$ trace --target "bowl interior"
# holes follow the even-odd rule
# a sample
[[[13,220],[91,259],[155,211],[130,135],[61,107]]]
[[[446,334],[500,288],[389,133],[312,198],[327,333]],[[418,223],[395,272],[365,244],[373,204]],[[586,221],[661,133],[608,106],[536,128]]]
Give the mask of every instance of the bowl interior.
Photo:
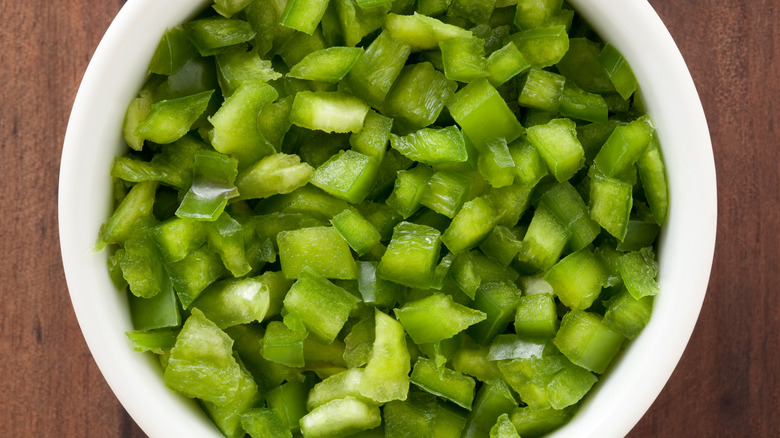
[[[551,436],[605,437],[625,435],[644,414],[670,377],[692,333],[707,286],[714,249],[716,217],[716,192],[714,162],[707,125],[695,87],[683,60],[667,30],[646,0],[569,0],[603,38],[616,46],[629,61],[638,79],[647,108],[657,128],[667,166],[671,202],[669,219],[660,238],[659,253],[661,292],[656,299],[653,317],[641,335],[633,341],[590,395],[575,418]],[[126,299],[113,287],[106,270],[106,253],[92,250],[100,227],[110,213],[111,185],[109,171],[113,158],[125,150],[120,130],[127,106],[143,83],[150,58],[164,30],[193,16],[209,2],[205,0],[130,0],[120,11],[94,54],[75,100],[63,148],[59,194],[60,241],[67,282],[76,315],[94,359],[118,399],[149,437],[189,436],[194,437],[217,437],[221,436],[195,403],[168,390],[162,381],[160,369],[154,358],[133,352],[124,333],[132,329]]]

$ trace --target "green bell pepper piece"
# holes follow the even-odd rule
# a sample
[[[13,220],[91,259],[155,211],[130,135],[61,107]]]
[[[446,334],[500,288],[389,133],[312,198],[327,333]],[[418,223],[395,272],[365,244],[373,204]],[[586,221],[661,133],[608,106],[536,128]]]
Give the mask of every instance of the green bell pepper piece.
[[[409,45],[392,37],[388,31],[384,31],[367,47],[365,53],[355,64],[350,71],[345,80],[348,87],[354,95],[362,99],[374,108],[381,106],[409,57],[410,49]]]
[[[407,348],[404,327],[396,320],[377,309],[375,313],[375,338],[371,354],[365,367],[358,389],[362,395],[371,399],[378,403],[383,403],[394,400],[406,400],[409,390],[409,373],[411,369],[411,358]]]
[[[473,407],[469,416],[467,425],[462,436],[465,438],[474,438],[484,436],[488,433],[499,417],[512,411],[518,404],[513,395],[510,388],[503,379],[498,379],[486,380],[477,393]]]
[[[490,53],[486,61],[487,76],[490,83],[495,87],[499,87],[513,78],[529,70],[531,66],[525,59],[515,44],[509,42],[502,47]]]
[[[565,25],[559,24],[546,27],[542,27],[525,30],[519,32],[511,35],[507,39],[515,44],[528,62],[535,67],[542,68],[554,65],[561,60],[569,48],[569,40]]]
[[[178,328],[169,328],[149,330],[139,330],[129,331],[125,333],[127,337],[133,345],[134,352],[143,352],[150,351],[155,354],[159,355],[163,355],[170,352],[174,345],[179,331]]]
[[[496,423],[490,430],[490,438],[520,438],[515,427],[512,422],[511,422],[507,413],[503,413],[505,414],[500,415]]]
[[[258,114],[267,104],[277,99],[278,93],[269,84],[262,82],[247,82],[238,86],[234,93],[228,97],[216,113],[209,120],[215,128],[209,134],[209,139],[215,150],[224,154],[233,155],[239,162],[242,168],[247,167],[266,155],[276,152],[273,146],[262,134],[258,129],[257,120]]]
[[[515,332],[520,336],[534,338],[550,338],[554,337],[559,325],[557,314],[557,308],[553,295],[545,293],[530,295],[525,295],[519,298],[514,321]]]
[[[568,118],[551,119],[548,123],[529,127],[527,131],[528,140],[533,144],[547,165],[548,169],[559,182],[564,182],[568,180],[582,167],[584,160],[584,150],[576,135],[576,123]]]
[[[176,216],[191,218],[199,220],[213,221],[217,219],[223,211],[229,199],[239,195],[234,183],[238,172],[237,168],[238,164],[236,160],[219,153],[203,151],[195,155],[193,166],[193,183],[176,211]]]
[[[441,239],[445,246],[452,252],[457,254],[470,249],[474,247],[482,241],[493,229],[500,219],[497,210],[488,197],[478,197],[465,203],[463,207],[453,219],[450,225],[442,235]]]
[[[416,161],[431,165],[467,161],[468,155],[463,134],[456,126],[449,126],[444,128],[424,128],[401,137],[394,135],[390,135],[390,145],[406,157]]]
[[[266,394],[266,401],[269,408],[273,409],[288,429],[292,431],[296,431],[300,429],[299,421],[307,413],[306,406],[307,395],[310,389],[310,384],[306,381],[292,380],[273,389]]]
[[[347,208],[332,218],[331,222],[334,227],[347,242],[352,249],[360,256],[364,255],[380,242],[381,236],[377,228],[354,208]]]
[[[189,40],[187,32],[182,26],[174,26],[166,31],[158,44],[149,66],[149,72],[161,75],[165,75],[169,76],[174,74],[185,65],[187,61],[197,56],[197,51]]]
[[[371,406],[355,398],[348,396],[342,399],[333,400],[312,410],[300,419],[301,430],[305,437],[322,438],[336,436],[343,436],[353,433],[378,427],[382,421],[379,408],[375,406]]]
[[[426,288],[430,286],[439,257],[441,243],[439,231],[427,226],[404,222],[400,222],[394,229],[392,238],[385,253],[378,264],[376,272],[377,277],[392,281],[400,284],[412,287]]]
[[[184,308],[188,308],[198,295],[212,283],[223,277],[228,273],[219,256],[206,246],[202,247],[189,253],[184,259],[166,265],[166,269],[170,277],[180,302]]]
[[[417,301],[408,302],[401,307],[395,309],[395,314],[408,334],[416,344],[431,343],[450,338],[471,326],[485,320],[486,316],[483,312],[455,303],[449,295],[438,292]]]
[[[228,279],[213,284],[197,297],[192,306],[202,311],[206,317],[213,322],[221,329],[254,321],[263,321],[268,310],[270,297],[268,286],[256,278],[242,278],[240,279]]]
[[[360,131],[370,107],[358,98],[342,92],[310,91],[312,92],[303,91],[296,94],[290,115],[292,123],[308,129],[343,133]]]
[[[629,64],[618,50],[612,45],[607,43],[602,49],[599,55],[599,61],[616,90],[623,99],[628,99],[634,92],[637,88],[637,81]]]
[[[266,82],[275,80],[281,78],[282,74],[274,70],[271,61],[262,59],[256,50],[247,50],[242,46],[225,50],[215,55],[217,76],[224,97],[229,97],[236,91],[238,87],[245,83],[252,82]]]
[[[305,364],[304,351],[303,343],[308,334],[305,330],[301,331],[292,330],[283,323],[279,321],[270,321],[266,327],[266,331],[261,343],[262,351],[262,357],[267,360],[291,367],[303,367]]]
[[[446,78],[450,80],[464,82],[470,82],[476,79],[486,77],[488,74],[485,56],[485,41],[479,38],[473,36],[471,37],[461,37],[453,38],[440,42],[440,46],[444,71]]]
[[[202,56],[210,56],[215,54],[227,47],[247,42],[251,40],[255,37],[256,33],[252,27],[248,22],[237,19],[230,19],[222,17],[208,17],[191,21],[185,24],[184,28],[189,34],[190,40]]]
[[[291,287],[284,300],[284,308],[300,317],[307,330],[317,339],[325,343],[332,343],[342,328],[352,311],[356,306],[359,299],[340,287],[335,285],[312,270],[304,268],[297,280]]]
[[[157,102],[152,104],[149,112],[135,129],[132,135],[160,144],[165,144],[174,142],[186,134],[201,115],[205,112],[210,100],[213,90],[186,96]]]
[[[653,251],[649,246],[638,251],[635,251],[624,254],[619,258],[618,263],[619,270],[625,286],[629,293],[636,299],[640,299],[644,297],[655,295],[660,291],[655,279],[658,273],[658,264]]]
[[[553,288],[556,294],[563,304],[572,309],[586,309],[590,307],[600,294],[608,279],[609,273],[596,256],[586,247],[576,252],[568,255],[555,264],[547,273],[544,278]]]
[[[240,420],[243,427],[250,437],[255,438],[275,437],[284,438],[292,438],[292,434],[273,409],[267,408],[256,408],[245,411],[240,414]]]
[[[512,111],[496,89],[492,86],[488,80],[483,78],[471,82],[454,94],[447,104],[450,114],[473,143],[477,149],[481,151],[487,141],[503,137],[507,142],[512,142],[523,133],[524,129]]]
[[[378,177],[379,171],[379,163],[367,156],[353,150],[347,150],[340,152],[333,156],[314,171],[310,180],[311,184],[338,198],[353,204],[357,204],[363,201],[367,196]]]
[[[247,435],[242,425],[240,414],[260,403],[262,398],[255,383],[251,374],[243,367],[241,367],[240,377],[238,390],[232,400],[225,404],[217,404],[206,401],[203,401],[202,405],[205,411],[225,437],[230,438],[243,438]]]
[[[276,238],[279,246],[279,254],[282,270],[288,278],[294,279],[299,277],[306,267],[327,278],[340,279],[357,279],[357,266],[346,241],[339,235],[337,230],[331,227],[311,227],[279,232]]]
[[[329,83],[336,83],[346,76],[361,56],[363,56],[364,50],[358,47],[346,47],[335,46],[310,53],[303,58],[300,62],[292,66],[288,75],[290,77],[314,81]]]
[[[483,321],[468,328],[466,333],[479,344],[489,344],[495,336],[504,332],[514,317],[521,291],[512,282],[487,282],[480,285],[476,292],[472,305],[473,309],[481,312],[487,316]]]
[[[600,316],[574,308],[566,314],[561,321],[561,325],[553,341],[560,351],[573,363],[593,372],[600,374],[604,372],[620,349],[625,339],[623,335],[604,325]]]
[[[307,184],[314,170],[308,163],[301,163],[299,156],[279,153],[264,157],[254,164],[243,170],[237,175],[235,183],[239,193],[238,199],[245,199],[266,198],[274,195],[289,193]]]
[[[408,133],[425,127],[436,121],[449,98],[457,90],[457,83],[453,82],[427,62],[422,62],[415,64],[409,64],[403,67],[381,106],[383,114],[394,119],[394,128],[401,133]]]
[[[447,368],[437,368],[433,361],[424,357],[420,357],[414,365],[410,378],[412,383],[430,393],[450,401],[470,411],[474,396],[475,383],[474,379]]]
[[[165,385],[189,397],[196,397],[202,400],[222,405],[230,402],[239,390],[242,378],[240,366],[232,354],[233,340],[222,331],[199,310],[194,308],[191,315],[186,321],[172,349],[164,375]]]
[[[669,197],[668,184],[662,155],[658,138],[654,135],[644,154],[637,160],[637,166],[646,198],[653,216],[656,222],[659,226],[663,224],[668,216],[669,204]]]
[[[630,169],[642,157],[652,138],[654,129],[649,117],[643,116],[627,124],[617,126],[609,136],[594,159],[594,164],[601,173],[608,177],[618,177]]]
[[[328,5],[328,0],[292,0],[287,3],[280,22],[284,26],[311,35],[317,27],[323,16]]]

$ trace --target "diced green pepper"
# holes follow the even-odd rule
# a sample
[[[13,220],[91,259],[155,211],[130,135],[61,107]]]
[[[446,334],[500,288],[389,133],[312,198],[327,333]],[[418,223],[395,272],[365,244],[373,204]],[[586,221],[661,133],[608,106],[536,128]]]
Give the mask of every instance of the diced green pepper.
[[[150,351],[155,354],[162,355],[171,350],[175,343],[176,338],[178,334],[178,329],[166,328],[165,329],[145,330],[139,330],[129,331],[125,333],[133,345],[134,352],[143,352]]]
[[[518,256],[519,260],[537,271],[545,271],[552,267],[558,260],[568,240],[568,233],[566,228],[558,222],[555,216],[546,205],[541,204],[535,211],[523,241],[523,247]]]
[[[375,338],[372,351],[365,368],[358,389],[362,395],[371,399],[378,403],[383,403],[394,400],[406,400],[409,390],[409,373],[411,369],[410,355],[406,343],[404,328],[399,322],[379,310],[375,310]]]
[[[657,224],[662,225],[665,221],[668,215],[669,203],[669,195],[667,179],[665,171],[665,167],[660,149],[660,145],[657,136],[654,135],[644,154],[637,160],[637,167],[647,201]]]
[[[434,69],[431,63],[425,62],[406,65],[401,71],[394,83],[381,107],[382,111],[385,115],[394,119],[394,128],[403,133],[414,131],[425,127],[436,121],[450,96],[456,91],[457,87],[456,83],[446,78],[444,74]]]
[[[413,51],[428,50],[438,48],[439,43],[446,40],[457,37],[471,37],[471,32],[457,26],[445,23],[435,18],[415,13],[412,15],[399,15],[391,13],[387,15],[385,23],[385,29],[391,36],[409,45]]]
[[[607,177],[597,171],[589,173],[591,177],[590,186],[590,217],[614,237],[621,241],[625,238],[628,228],[631,211],[633,204],[633,187],[630,183],[614,178]]]
[[[403,307],[395,309],[396,316],[414,342],[418,344],[436,342],[450,338],[471,326],[484,320],[486,316],[483,312],[471,309],[465,306],[455,303],[450,296],[440,293],[436,293],[420,300],[406,303]]]
[[[572,83],[567,82],[560,97],[559,106],[558,108],[562,116],[593,122],[604,123],[608,122],[608,106],[602,95],[586,92]]]
[[[394,186],[393,190],[386,200],[387,205],[391,207],[405,219],[409,217],[413,214],[422,206],[421,202],[429,180],[434,172],[427,166],[423,165],[419,165],[411,169],[399,171]]]
[[[520,438],[515,427],[512,422],[511,422],[507,413],[503,413],[505,414],[500,415],[496,423],[490,430],[490,438]]]
[[[307,413],[306,406],[307,393],[310,389],[310,385],[305,381],[292,380],[277,387],[267,393],[266,400],[268,407],[274,410],[285,426],[292,431],[296,431],[300,428],[299,423],[300,419]]]
[[[365,118],[361,130],[355,133],[351,134],[349,141],[352,148],[356,151],[373,158],[381,163],[385,155],[393,124],[393,120],[380,114],[373,110],[369,110]]]
[[[515,44],[509,42],[501,48],[491,53],[486,60],[486,67],[488,74],[488,79],[493,87],[499,87],[514,77],[528,70],[531,66],[525,59]]]
[[[473,309],[483,312],[486,316],[485,320],[467,329],[467,333],[477,342],[481,344],[489,343],[498,334],[504,332],[514,317],[521,291],[510,281],[499,282],[495,281],[483,283],[477,290],[472,305]]]
[[[433,278],[435,266],[438,262],[441,243],[439,231],[427,226],[404,222],[400,222],[394,229],[392,238],[385,253],[382,257],[377,267],[376,273],[378,277],[411,287],[428,288]]]
[[[403,68],[410,53],[409,45],[392,37],[389,32],[385,31],[380,34],[367,48],[364,54],[354,65],[345,79],[352,93],[362,99],[373,107],[379,107],[383,103],[393,84]]]
[[[617,91],[623,99],[628,99],[634,92],[637,88],[637,82],[633,72],[630,66],[620,52],[612,45],[608,43],[603,47],[599,56],[599,61],[610,80]]]
[[[339,235],[337,230],[331,227],[310,227],[295,230],[279,232],[277,236],[281,266],[283,271],[288,278],[299,278],[304,269],[308,268],[322,276],[334,279],[357,279],[357,267],[346,241]]]
[[[186,134],[195,122],[205,111],[214,90],[173,99],[160,101],[152,104],[149,112],[135,129],[132,135],[161,144],[172,143]]]
[[[290,329],[283,323],[279,321],[270,321],[266,327],[266,331],[261,344],[263,358],[267,360],[291,367],[303,367],[305,364],[303,346],[304,340],[307,335],[306,331],[295,331]]]
[[[248,168],[241,171],[238,175],[235,183],[239,193],[238,199],[244,199],[265,198],[273,195],[289,193],[306,184],[314,171],[310,165],[300,162],[299,156],[280,153],[264,157]]]
[[[297,281],[291,287],[284,300],[284,307],[289,311],[298,315],[312,336],[326,343],[333,342],[359,300],[348,292],[332,283],[325,278],[308,269],[304,269],[300,274]]]
[[[563,258],[548,271],[544,278],[553,288],[556,294],[563,304],[572,309],[588,309],[598,297],[602,288],[608,280],[608,271],[587,247],[582,249]]]
[[[615,177],[621,175],[634,165],[643,155],[651,140],[654,128],[648,117],[644,116],[627,124],[618,126],[614,129],[594,159],[595,166],[601,173],[608,177]]]
[[[390,146],[410,159],[431,165],[467,161],[468,155],[463,134],[455,125],[443,128],[424,128],[401,137],[394,135],[390,135]]]
[[[227,272],[218,254],[208,249],[207,245],[191,252],[183,259],[177,262],[171,263],[166,266],[167,270],[178,296],[179,300],[184,308],[188,308],[198,295],[212,283],[223,277]]]
[[[441,239],[445,246],[453,253],[459,253],[474,247],[482,241],[492,230],[500,219],[496,210],[490,199],[486,197],[478,197],[465,203],[463,207],[453,219],[450,225],[442,235]]]
[[[592,219],[588,212],[588,208],[575,188],[568,182],[553,184],[540,198],[540,204],[544,204],[557,219],[559,223],[563,224],[567,227],[568,241],[567,245],[571,251],[578,251],[593,242],[600,232],[599,224]]]
[[[278,79],[283,76],[274,70],[271,61],[261,59],[256,50],[248,50],[241,46],[223,51],[215,56],[219,83],[224,97],[230,97],[240,85],[249,82],[265,82]]]
[[[241,367],[241,371],[238,390],[233,398],[227,404],[218,404],[205,401],[202,404],[206,412],[218,428],[226,438],[243,438],[247,435],[242,425],[240,414],[246,410],[255,406],[261,401],[261,396],[251,374],[245,368]]]
[[[420,200],[421,204],[436,212],[444,215],[450,218],[454,218],[467,199],[472,181],[467,176],[453,171],[442,170],[436,172],[429,178],[425,189]]]
[[[523,133],[524,129],[504,100],[495,88],[490,84],[488,80],[483,78],[471,82],[452,96],[447,105],[451,115],[469,138],[479,151],[487,141],[503,137],[508,142],[513,141]]]
[[[624,336],[603,324],[600,316],[577,309],[573,309],[564,316],[559,329],[553,342],[571,362],[593,372],[601,374],[606,370],[619,350],[625,340]]]
[[[149,66],[149,72],[162,75],[171,75],[177,72],[188,61],[197,55],[197,51],[189,40],[188,35],[182,26],[174,26],[166,31],[158,44]]]
[[[344,47],[335,46],[310,53],[303,58],[300,62],[291,67],[287,76],[302,79],[330,83],[337,83],[347,74],[363,54],[363,49],[356,47]]]
[[[527,131],[528,140],[536,147],[551,172],[559,182],[567,181],[581,168],[584,161],[584,150],[576,135],[576,123],[570,119],[560,118],[552,120],[546,124],[529,127]]]
[[[261,321],[265,318],[269,305],[269,289],[264,283],[254,278],[244,278],[240,279],[229,279],[214,284],[207,288],[191,305],[201,310],[208,319],[214,322],[221,330],[234,325],[248,323],[254,321]]]
[[[347,208],[332,218],[331,222],[336,229],[347,242],[354,251],[360,256],[364,255],[380,242],[381,236],[379,232],[374,225],[353,208]]]
[[[342,399],[334,400],[319,406],[300,419],[301,430],[305,437],[318,438],[337,436],[343,436],[363,430],[373,429],[381,424],[380,412],[378,407],[368,405],[357,399],[348,396]]]
[[[227,404],[238,392],[241,379],[241,369],[232,354],[233,340],[223,332],[198,309],[192,309],[192,313],[185,323],[177,338],[164,373],[164,380],[167,386],[189,397],[194,397],[217,404]]]
[[[411,382],[430,393],[439,396],[456,404],[470,411],[474,396],[475,383],[474,379],[447,368],[438,369],[433,361],[424,357],[420,357],[415,364],[410,377]]]
[[[255,408],[245,411],[240,414],[240,418],[242,426],[249,435],[253,438],[277,437],[282,438],[292,438],[289,428],[285,425],[274,410],[269,408]]]
[[[209,221],[215,221],[223,211],[229,199],[238,195],[238,191],[233,184],[238,173],[236,160],[219,153],[203,151],[196,154],[193,165],[193,183],[176,211],[176,216]]]
[[[515,331],[519,336],[531,337],[552,338],[555,334],[559,325],[555,301],[553,296],[549,294],[537,294],[535,295],[526,295],[519,298],[514,323]]]
[[[224,48],[249,41],[255,37],[256,33],[248,22],[236,19],[230,19],[222,17],[209,17],[191,21],[183,26],[189,33],[190,40],[202,56],[214,55]]]
[[[510,418],[520,436],[532,438],[539,437],[560,427],[565,424],[574,416],[576,409],[571,408],[562,410],[551,409],[534,409],[530,407],[518,407],[510,414]]]
[[[481,38],[473,37],[459,37],[453,38],[440,42],[440,46],[445,76],[450,80],[464,82],[470,82],[476,79],[488,76],[485,55],[485,43]]]
[[[484,383],[477,393],[473,408],[469,416],[467,426],[462,435],[465,438],[473,438],[485,436],[489,431],[499,417],[512,411],[518,404],[511,392],[511,390],[504,380],[500,379],[494,379],[483,382]]]
[[[328,0],[290,0],[287,3],[281,18],[280,24],[286,27],[311,35],[317,27],[321,20],[324,14],[328,4]]]
[[[542,68],[554,65],[562,59],[569,47],[569,40],[565,25],[553,25],[548,27],[542,27],[531,29],[521,31],[508,37],[508,40],[515,44],[528,62],[535,67]]]
[[[518,99],[518,101],[521,106],[539,109],[544,111],[557,112],[560,104],[562,94],[565,88],[565,77],[561,75],[534,67],[530,69],[524,80]]]
[[[313,92],[302,91],[296,94],[290,116],[293,124],[309,129],[343,133],[360,131],[369,108],[364,102],[357,98],[342,92],[311,91]]]
[[[636,299],[640,299],[647,296],[652,296],[657,294],[659,290],[658,285],[655,280],[658,272],[658,266],[654,253],[651,248],[647,247],[638,251],[630,252],[623,255],[619,258],[618,264],[621,277],[626,288],[631,295]]]
[[[360,203],[366,198],[378,176],[378,169],[379,163],[367,156],[353,150],[346,150],[335,155],[315,170],[311,177],[310,183],[338,198],[354,204]]]

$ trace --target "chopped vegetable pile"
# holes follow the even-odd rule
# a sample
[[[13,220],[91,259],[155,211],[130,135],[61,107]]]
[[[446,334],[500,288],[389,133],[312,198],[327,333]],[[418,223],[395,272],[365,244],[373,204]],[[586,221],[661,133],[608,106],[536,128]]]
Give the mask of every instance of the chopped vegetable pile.
[[[557,0],[218,0],[195,19],[166,31],[151,61],[148,80],[128,108],[122,132],[131,150],[113,162],[115,210],[100,231],[97,248],[108,248],[109,274],[118,288],[127,292],[134,331],[126,333],[136,350],[158,354],[166,386],[198,401],[225,437],[536,437],[565,424],[629,339],[635,338],[648,321],[658,288],[654,244],[668,211],[667,181],[656,132],[636,92],[637,82],[624,57],[611,45],[603,42],[569,5]]]

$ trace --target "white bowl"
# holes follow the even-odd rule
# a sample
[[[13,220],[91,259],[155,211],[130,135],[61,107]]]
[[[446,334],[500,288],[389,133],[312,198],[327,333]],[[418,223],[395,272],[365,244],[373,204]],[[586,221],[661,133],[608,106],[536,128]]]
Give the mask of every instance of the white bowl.
[[[716,227],[716,188],[714,162],[706,120],[693,81],[677,48],[660,19],[645,0],[569,0],[603,38],[616,46],[630,63],[636,75],[649,112],[658,130],[667,167],[671,200],[670,215],[661,236],[659,253],[661,293],[657,297],[651,321],[594,389],[572,422],[552,434],[556,437],[618,437],[627,434],[655,400],[674,370],[692,333],[706,291],[714,250]],[[107,274],[105,254],[92,251],[98,230],[110,213],[111,185],[109,171],[113,158],[125,151],[120,129],[127,106],[144,81],[149,60],[164,30],[193,16],[208,3],[204,0],[128,0],[105,34],[88,67],[74,103],[62,153],[59,194],[60,241],[67,282],[76,315],[94,359],[114,393],[135,421],[151,437],[221,437],[202,410],[192,401],[173,393],[164,385],[156,359],[133,351],[123,333],[132,329],[125,297],[116,291]]]

